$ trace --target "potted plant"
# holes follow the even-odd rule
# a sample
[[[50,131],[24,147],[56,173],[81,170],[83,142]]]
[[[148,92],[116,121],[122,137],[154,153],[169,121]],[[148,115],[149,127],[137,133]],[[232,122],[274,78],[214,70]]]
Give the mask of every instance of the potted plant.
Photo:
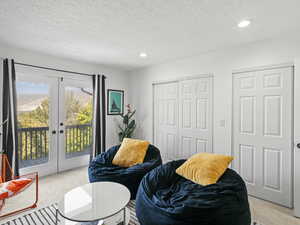
[[[136,123],[134,119],[132,119],[132,118],[137,110],[133,110],[132,112],[131,105],[129,104],[126,105],[127,113],[123,115],[119,115],[122,117],[122,121],[123,125],[118,125],[119,129],[119,133],[118,134],[120,143],[121,142],[122,142],[124,138],[131,138],[136,127]]]

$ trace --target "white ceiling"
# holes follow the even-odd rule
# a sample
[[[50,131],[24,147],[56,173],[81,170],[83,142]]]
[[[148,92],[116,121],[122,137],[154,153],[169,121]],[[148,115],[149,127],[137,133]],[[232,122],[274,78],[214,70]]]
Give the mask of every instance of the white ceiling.
[[[10,45],[54,55],[101,64],[107,64],[120,67],[128,70],[197,54],[217,49],[273,37],[300,29],[300,0],[61,0],[57,1],[49,0],[0,0],[0,41]],[[251,26],[242,30],[236,27],[237,22],[245,18],[250,18],[253,22]],[[138,57],[140,52],[147,52],[149,56],[146,60]]]

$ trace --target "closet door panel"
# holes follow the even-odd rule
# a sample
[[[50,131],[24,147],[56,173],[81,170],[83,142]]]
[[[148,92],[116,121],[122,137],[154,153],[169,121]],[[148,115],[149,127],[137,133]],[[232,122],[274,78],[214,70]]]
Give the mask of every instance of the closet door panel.
[[[154,84],[154,143],[158,146],[161,151],[164,161],[186,158],[200,152],[212,152],[212,89],[212,77],[200,77],[196,79],[181,80],[174,82],[158,84]]]
[[[182,157],[187,158],[194,154],[201,152],[212,152],[212,77],[204,77],[196,79],[180,81],[179,84],[179,120],[179,135],[180,147],[179,151],[182,152]]]
[[[178,151],[178,82],[174,82],[170,83],[164,84],[159,84],[154,86],[154,142],[156,146],[160,149],[163,159],[167,161],[171,160],[177,157],[176,156]]]

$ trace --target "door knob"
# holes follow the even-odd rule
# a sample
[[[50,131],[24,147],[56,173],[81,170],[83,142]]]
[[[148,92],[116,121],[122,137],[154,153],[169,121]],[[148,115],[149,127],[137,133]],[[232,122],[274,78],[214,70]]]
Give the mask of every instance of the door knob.
[[[299,143],[296,145],[298,149],[299,147],[300,149],[300,143]]]
[[[56,134],[56,130],[54,130],[53,129],[52,134]]]
[[[65,132],[62,130],[59,131],[61,134]]]

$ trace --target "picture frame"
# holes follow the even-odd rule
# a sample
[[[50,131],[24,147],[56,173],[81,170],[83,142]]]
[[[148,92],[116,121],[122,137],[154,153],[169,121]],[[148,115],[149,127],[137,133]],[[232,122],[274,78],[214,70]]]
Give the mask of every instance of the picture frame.
[[[124,111],[124,91],[122,90],[108,89],[107,92],[107,115],[123,115]]]

